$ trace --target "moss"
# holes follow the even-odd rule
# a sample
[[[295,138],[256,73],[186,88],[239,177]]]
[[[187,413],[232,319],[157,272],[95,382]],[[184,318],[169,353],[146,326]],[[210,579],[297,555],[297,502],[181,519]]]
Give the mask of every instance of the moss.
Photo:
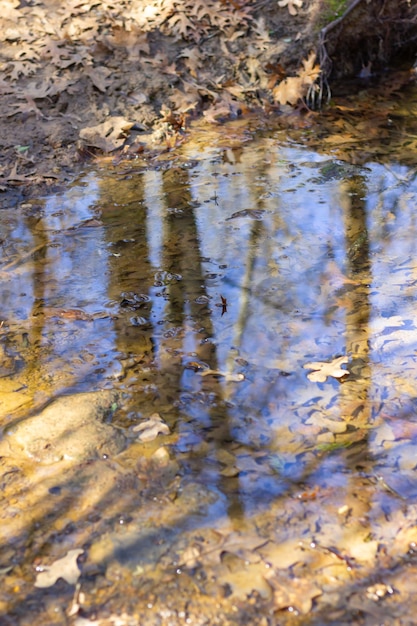
[[[318,25],[320,29],[325,27],[328,24],[342,16],[345,11],[350,3],[349,0],[323,0],[320,9],[320,13],[318,19]]]

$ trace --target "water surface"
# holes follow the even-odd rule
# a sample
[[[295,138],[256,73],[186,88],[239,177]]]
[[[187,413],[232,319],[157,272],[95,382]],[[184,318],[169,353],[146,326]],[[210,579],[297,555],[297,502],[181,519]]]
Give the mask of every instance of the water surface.
[[[24,571],[11,574],[31,585],[30,560],[58,558],[70,545],[86,550],[86,606],[100,607],[90,581],[102,589],[112,567],[143,583],[147,594],[167,576],[166,593],[155,592],[163,604],[185,583],[177,580],[183,569],[197,577],[199,593],[230,596],[244,603],[255,592],[289,618],[310,613],[344,605],[353,593],[365,593],[381,566],[381,549],[386,557],[385,570],[394,571],[414,540],[417,493],[415,450],[416,359],[417,339],[414,311],[417,285],[416,162],[399,138],[407,134],[400,114],[381,143],[375,137],[365,150],[354,137],[344,153],[326,128],[324,144],[312,131],[254,131],[238,121],[218,133],[203,130],[172,159],[87,169],[66,192],[1,211],[1,347],[3,354],[0,406],[4,427],[27,416],[58,396],[102,389],[115,389],[121,395],[110,422],[127,437],[122,456],[98,453],[97,472],[109,472],[108,483],[93,496],[68,479],[71,508],[60,491],[43,522],[22,511],[22,531],[6,553],[4,567],[13,559]],[[155,618],[154,604],[110,576],[114,606],[134,606]],[[301,588],[285,601],[276,590],[288,568],[309,586],[310,603],[301,600]],[[147,442],[137,441],[138,426],[156,413],[170,431]],[[411,532],[397,544],[393,538],[406,528]],[[6,519],[13,497],[6,488]],[[53,479],[65,492],[63,477]],[[415,123],[410,113],[408,134]]]

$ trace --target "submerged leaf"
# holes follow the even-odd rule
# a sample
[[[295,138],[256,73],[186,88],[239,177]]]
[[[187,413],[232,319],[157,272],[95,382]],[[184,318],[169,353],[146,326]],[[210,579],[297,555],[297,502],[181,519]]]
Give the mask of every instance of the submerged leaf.
[[[134,427],[132,430],[135,432],[139,432],[138,439],[143,442],[153,441],[159,434],[166,435],[170,434],[170,429],[158,413],[153,413],[148,419]]]
[[[63,578],[68,584],[76,584],[80,575],[80,570],[77,563],[77,559],[84,551],[81,549],[75,549],[68,551],[65,557],[57,560],[50,566],[45,566],[43,571],[38,574],[35,583],[35,587],[42,588],[46,588],[54,585],[59,578]]]
[[[266,581],[272,587],[274,598],[274,610],[295,609],[304,616],[312,610],[313,600],[322,594],[322,590],[317,587],[312,580],[305,578],[289,578],[287,574],[277,570],[270,570],[265,577]]]

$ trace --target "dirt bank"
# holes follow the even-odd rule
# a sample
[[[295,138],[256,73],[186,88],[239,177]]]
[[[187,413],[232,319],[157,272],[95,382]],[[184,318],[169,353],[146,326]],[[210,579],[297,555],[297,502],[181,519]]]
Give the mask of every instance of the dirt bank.
[[[21,201],[39,187],[49,189],[69,179],[83,161],[98,153],[119,154],[121,149],[131,158],[147,149],[172,149],[181,141],[191,120],[202,115],[211,124],[244,114],[249,110],[258,110],[264,115],[278,115],[288,105],[295,105],[317,79],[318,73],[315,56],[321,28],[346,9],[346,0],[209,0],[152,0],[94,0],[61,2],[57,0],[4,0],[0,17],[1,65],[0,92],[0,208]],[[333,34],[341,35],[339,28],[329,32],[329,45],[336,54]]]

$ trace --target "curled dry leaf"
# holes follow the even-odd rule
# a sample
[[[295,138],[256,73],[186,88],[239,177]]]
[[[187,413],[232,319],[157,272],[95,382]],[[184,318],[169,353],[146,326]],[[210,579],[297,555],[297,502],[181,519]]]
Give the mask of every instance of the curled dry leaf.
[[[113,151],[122,146],[133,124],[122,117],[118,116],[112,116],[103,123],[93,127],[87,127],[81,130],[79,134],[81,140],[88,146],[98,148],[107,153]]]
[[[80,570],[77,563],[77,559],[84,551],[81,549],[74,549],[69,551],[63,558],[57,560],[50,566],[45,566],[43,571],[38,574],[35,583],[35,587],[42,588],[53,586],[59,578],[63,578],[68,584],[76,584],[80,575]]]
[[[170,429],[158,413],[154,413],[147,419],[133,428],[133,432],[137,432],[139,433],[138,437],[139,441],[145,442],[149,442],[154,440],[158,435],[166,435],[170,434]]]
[[[298,72],[297,76],[286,78],[277,85],[273,90],[273,95],[276,101],[280,104],[286,104],[295,105],[300,99],[304,98],[308,90],[315,82],[320,74],[320,66],[315,63],[316,59],[315,53],[311,52],[308,58],[303,60],[303,66]]]
[[[235,374],[232,372],[223,371],[219,370],[207,369],[201,372],[201,376],[207,376],[211,375],[215,376],[224,377],[227,382],[242,382],[245,378],[244,374],[240,373]]]
[[[331,362],[311,362],[304,365],[304,369],[308,369],[315,370],[307,374],[307,377],[314,382],[326,382],[327,377],[340,378],[349,373],[348,370],[342,369],[340,366],[349,362],[348,356],[343,356],[332,360]]]
[[[279,0],[278,5],[282,8],[286,6],[288,7],[288,10],[290,14],[294,16],[297,15],[298,9],[302,7],[303,3],[303,0]]]

